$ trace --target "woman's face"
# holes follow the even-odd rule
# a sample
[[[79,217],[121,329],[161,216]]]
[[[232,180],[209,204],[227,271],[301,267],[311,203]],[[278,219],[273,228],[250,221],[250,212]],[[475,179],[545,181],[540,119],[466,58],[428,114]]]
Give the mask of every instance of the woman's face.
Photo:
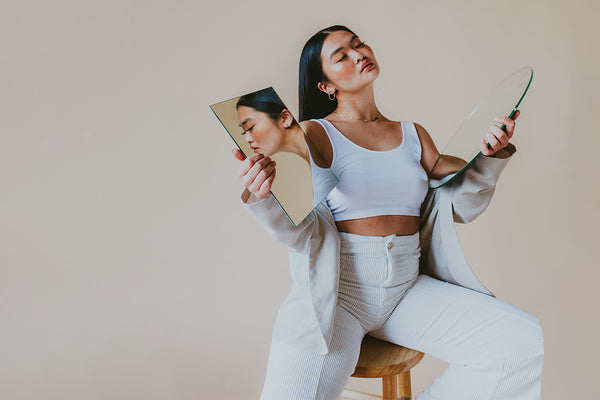
[[[283,124],[278,121],[271,119],[268,114],[247,106],[239,106],[237,109],[239,124],[244,130],[244,138],[251,147],[255,153],[260,153],[268,157],[280,151],[284,143],[284,136],[286,132]]]
[[[355,35],[346,31],[334,31],[327,36],[323,43],[321,54],[322,67],[326,77],[337,91],[350,92],[358,91],[374,81],[379,74],[379,67],[371,48],[363,42]]]

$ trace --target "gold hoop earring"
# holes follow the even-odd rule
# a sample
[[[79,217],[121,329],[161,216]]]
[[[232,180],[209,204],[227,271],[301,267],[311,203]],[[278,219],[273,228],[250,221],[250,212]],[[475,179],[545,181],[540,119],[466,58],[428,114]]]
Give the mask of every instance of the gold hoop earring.
[[[333,101],[334,99],[335,101],[336,95],[335,97],[335,92],[333,93],[329,93],[328,96],[329,100]]]

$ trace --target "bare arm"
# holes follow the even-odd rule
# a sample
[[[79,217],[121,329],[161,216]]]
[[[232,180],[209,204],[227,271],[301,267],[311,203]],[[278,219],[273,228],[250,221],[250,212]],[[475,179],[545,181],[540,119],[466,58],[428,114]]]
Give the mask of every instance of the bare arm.
[[[415,123],[419,139],[421,143],[422,151],[421,163],[428,176],[436,179],[440,179],[449,174],[457,172],[467,164],[467,161],[451,155],[441,155],[428,132],[419,124]],[[497,118],[493,121],[505,125],[505,130],[501,130],[497,125],[492,125],[487,133],[481,140],[479,147],[482,154],[487,157],[502,158],[508,158],[513,152],[506,149],[514,133],[516,119],[520,114],[520,110],[516,110],[513,119],[503,116]],[[430,176],[435,165],[435,176]],[[436,160],[438,164],[436,167]]]
[[[419,124],[415,122],[415,127],[416,127],[418,136],[421,143],[421,164],[428,176],[430,176],[433,168],[439,156],[439,152],[433,140],[427,131]]]
[[[466,170],[451,183],[440,189],[450,193],[455,222],[467,223],[473,220],[486,209],[494,193],[496,184],[502,171],[516,150],[515,146],[508,142],[513,135],[515,127],[514,119],[504,116],[496,118],[496,122],[506,125],[505,131],[495,125],[491,126],[490,130],[480,144],[481,153]],[[422,126],[415,124],[422,146],[422,164],[429,177],[439,153],[430,136]],[[438,175],[438,168],[446,174],[459,171],[464,165],[462,161],[451,156],[439,160],[447,164],[436,167],[436,175]],[[520,110],[513,115],[515,119],[519,116]],[[487,146],[486,142],[490,144],[491,149]]]

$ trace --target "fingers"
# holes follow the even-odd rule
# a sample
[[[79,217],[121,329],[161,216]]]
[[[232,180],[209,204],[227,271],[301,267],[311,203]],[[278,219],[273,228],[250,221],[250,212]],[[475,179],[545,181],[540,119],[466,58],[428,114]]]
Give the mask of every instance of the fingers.
[[[265,157],[264,156],[264,155],[260,153],[256,153],[250,156],[245,159],[244,159],[242,163],[238,169],[238,176],[241,180],[244,177],[253,166],[256,162]]]
[[[256,193],[260,192],[262,186],[269,177],[274,170],[275,169],[276,163],[269,158],[265,157],[257,162],[253,166],[242,180],[244,184],[251,192]]]
[[[510,138],[507,132],[504,131],[497,126],[493,124],[490,128],[490,132],[488,132],[485,138],[490,145],[494,148],[498,147],[501,148],[505,147],[508,143]]]
[[[232,149],[233,156],[242,162],[238,170],[238,175],[244,186],[258,198],[266,198],[270,193],[272,184],[276,174],[275,166],[276,162],[260,153],[256,153],[246,158],[239,149]]]
[[[494,119],[498,124],[505,125],[504,130],[508,135],[509,139],[511,138],[514,132],[515,127],[516,123],[515,123],[514,119],[511,119],[505,116],[501,116]]]
[[[250,156],[243,161],[238,171],[238,174],[244,186],[258,197],[265,197],[269,195],[271,186],[275,176],[274,172],[275,170],[276,162],[260,153],[257,153]]]
[[[232,152],[233,156],[237,159],[241,161],[245,160],[246,157],[244,155],[239,149],[233,149]]]
[[[232,149],[233,156],[242,162],[238,170],[238,176],[246,188],[256,196],[260,198],[266,198],[270,193],[271,187],[276,174],[276,162],[260,153],[256,153],[246,158],[239,149]]]
[[[263,198],[267,197],[270,193],[272,184],[274,180],[276,174],[276,170],[274,168],[267,178],[261,185],[259,189],[255,194],[258,198]]]
[[[491,149],[488,148],[487,143],[484,139],[481,139],[479,146],[479,148],[482,154],[483,154],[486,156],[492,155],[493,154]]]
[[[514,133],[515,125],[515,120],[520,114],[520,110],[516,110],[512,119],[505,116],[496,117],[494,120],[498,125],[492,125],[489,130],[484,139],[481,140],[479,147],[482,154],[488,156],[493,154],[507,146]],[[504,125],[503,130],[499,127]]]

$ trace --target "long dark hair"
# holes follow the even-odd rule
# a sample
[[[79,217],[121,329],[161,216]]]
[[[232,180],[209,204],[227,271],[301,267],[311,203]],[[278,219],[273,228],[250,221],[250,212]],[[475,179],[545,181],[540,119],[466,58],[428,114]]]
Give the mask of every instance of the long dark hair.
[[[301,54],[299,66],[299,120],[302,121],[310,119],[321,118],[333,112],[337,107],[337,99],[330,100],[327,94],[318,89],[317,84],[320,82],[326,82],[327,78],[324,73],[322,67],[321,52],[324,41],[329,34],[336,31],[346,31],[355,34],[348,28],[341,25],[335,25],[321,30],[312,36],[306,43]]]

